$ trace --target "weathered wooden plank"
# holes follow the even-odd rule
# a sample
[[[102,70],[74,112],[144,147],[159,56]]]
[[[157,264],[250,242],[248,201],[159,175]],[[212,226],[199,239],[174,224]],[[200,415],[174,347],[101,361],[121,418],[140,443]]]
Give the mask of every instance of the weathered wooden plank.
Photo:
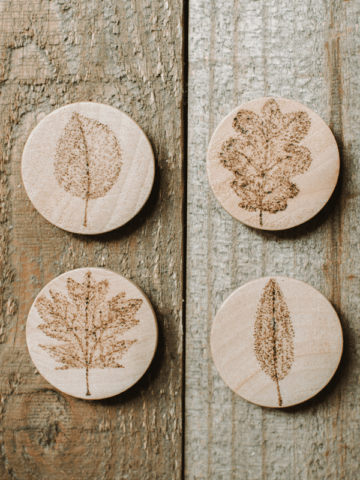
[[[1,194],[0,237],[1,313],[0,378],[1,404],[1,445],[0,478],[5,479],[117,479],[124,478],[159,479],[180,478],[181,465],[182,277],[182,160],[181,127],[182,73],[182,4],[176,0],[80,0],[4,0],[0,6],[0,46],[1,72],[0,95]],[[29,133],[44,115],[65,104],[84,100],[102,102],[119,108],[130,115],[145,131],[153,145],[156,161],[156,180],[150,199],[140,214],[127,225],[111,233],[93,237],[69,234],[49,224],[32,207],[25,193],[20,176],[21,153]],[[72,268],[89,266],[107,267],[132,279],[145,291],[155,309],[159,325],[159,347],[154,361],[145,377],[126,393],[108,400],[91,402],[75,399],[55,391],[35,370],[26,347],[24,326],[31,303],[44,285],[56,276]]]
[[[199,479],[325,479],[355,478],[358,474],[359,436],[357,427],[360,412],[355,400],[359,393],[358,377],[360,368],[359,347],[358,305],[360,293],[358,264],[359,256],[358,238],[359,126],[359,25],[360,7],[357,1],[339,2],[334,0],[294,2],[287,0],[214,0],[208,3],[196,1],[190,3],[189,52],[189,136],[187,278],[185,477],[192,480]],[[206,149],[212,133],[221,119],[238,104],[263,96],[283,96],[302,102],[321,115],[335,134],[341,151],[342,173],[339,185],[329,203],[320,214],[302,226],[285,232],[267,233],[248,228],[230,217],[218,204],[211,192],[207,181],[205,163]],[[327,296],[339,313],[345,336],[345,353],[338,372],[326,390],[305,404],[281,411],[263,409],[246,402],[231,392],[220,379],[212,363],[209,338],[214,314],[231,291],[250,280],[264,275],[285,275],[306,281]]]

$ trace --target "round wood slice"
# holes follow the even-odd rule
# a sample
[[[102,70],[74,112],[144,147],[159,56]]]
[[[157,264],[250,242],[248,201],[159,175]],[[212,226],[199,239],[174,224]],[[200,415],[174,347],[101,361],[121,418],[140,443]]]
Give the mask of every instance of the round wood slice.
[[[115,108],[101,104],[89,102],[82,102],[65,106],[56,110],[41,120],[29,136],[23,152],[22,163],[22,177],[26,191],[35,208],[50,222],[67,231],[84,234],[96,234],[109,231],[121,226],[134,217],[140,210],[148,199],[153,185],[155,169],[154,157],[150,143],[141,128],[127,115]]]
[[[231,294],[217,312],[211,332],[211,349],[216,368],[224,381],[238,395],[251,402],[265,407],[286,407],[300,403],[314,396],[330,381],[338,366],[342,353],[343,343],[342,330],[338,316],[328,300],[314,288],[303,282],[294,279],[282,277],[265,277],[246,284]]]
[[[306,222],[322,209],[332,194],[338,180],[340,164],[338,148],[332,132],[323,120],[311,109],[293,100],[267,97],[254,100],[237,107],[219,124],[212,137],[208,148],[207,159],[207,171],[210,184],[216,197],[224,209],[234,217],[247,225],[264,230],[278,230],[287,229]]]
[[[63,392],[76,397],[87,399],[100,399],[116,395],[126,390],[139,380],[148,368],[153,358],[157,343],[157,324],[153,309],[145,295],[133,282],[113,272],[98,268],[82,268],[70,271],[54,279],[39,293],[30,310],[27,321],[26,334],[29,353],[36,367],[46,380]]]

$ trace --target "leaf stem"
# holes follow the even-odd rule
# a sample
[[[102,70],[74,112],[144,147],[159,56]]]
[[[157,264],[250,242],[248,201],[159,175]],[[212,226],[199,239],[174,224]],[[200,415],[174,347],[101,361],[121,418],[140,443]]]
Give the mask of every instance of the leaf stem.
[[[86,392],[86,396],[90,396],[91,394],[89,390],[89,367],[87,362],[86,367],[86,387],[87,391]]]
[[[90,185],[91,181],[90,177],[89,162],[88,152],[86,139],[82,124],[80,118],[79,114],[75,114],[77,115],[77,119],[79,123],[79,127],[83,140],[85,153],[86,169],[85,173],[86,175],[86,185],[85,202],[86,200],[85,207],[85,211],[83,227],[87,227],[87,210],[90,191]]]
[[[276,298],[276,292],[275,285],[273,285],[273,296],[272,294],[273,300],[273,342],[274,348],[273,346],[274,358],[274,375],[277,388],[278,396],[278,404],[281,408],[283,402],[280,390],[278,375],[277,368],[277,362],[276,341],[276,318],[275,314]]]
[[[283,402],[280,389],[279,382],[278,378],[276,376],[276,382],[278,397],[278,406],[281,407],[283,403]]]
[[[87,295],[85,301],[85,353],[86,375],[86,385],[87,389],[86,396],[91,395],[89,389],[89,378],[88,380],[89,372],[88,374],[89,366],[89,331],[90,327],[89,322],[89,315],[88,308],[90,293],[90,275],[88,275],[87,288]]]
[[[87,227],[87,216],[88,202],[89,198],[88,197],[88,191],[86,195],[85,208],[85,213],[83,226],[86,227]]]

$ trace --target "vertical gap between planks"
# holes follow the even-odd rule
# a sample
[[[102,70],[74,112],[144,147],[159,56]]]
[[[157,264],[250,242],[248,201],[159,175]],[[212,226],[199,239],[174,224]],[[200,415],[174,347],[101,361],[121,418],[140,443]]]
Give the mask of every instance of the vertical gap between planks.
[[[182,426],[181,437],[181,479],[185,480],[185,412],[185,408],[186,394],[185,396],[186,380],[185,372],[186,366],[186,277],[187,255],[187,201],[188,197],[187,192],[187,174],[188,170],[187,166],[188,154],[188,87],[189,65],[188,49],[189,27],[189,0],[183,0],[183,7],[182,30],[183,34],[182,55],[182,77],[183,85],[181,118],[182,164],[182,186],[183,190],[182,195],[182,221],[183,225],[182,234],[183,238],[182,247],[182,337],[182,366],[181,373],[182,377],[181,381],[182,389],[182,411],[181,420]]]

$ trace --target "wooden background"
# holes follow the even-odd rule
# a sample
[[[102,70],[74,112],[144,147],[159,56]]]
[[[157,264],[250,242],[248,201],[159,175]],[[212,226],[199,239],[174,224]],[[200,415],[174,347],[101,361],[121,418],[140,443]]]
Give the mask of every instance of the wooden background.
[[[360,179],[358,161],[360,114],[360,3],[356,0],[217,0],[182,2],[178,0],[4,0],[0,1],[0,285],[1,291],[0,398],[0,478],[6,480],[119,479],[260,480],[357,479],[359,451],[360,329],[357,310],[360,294],[358,183]],[[207,144],[218,122],[238,104],[265,95],[290,97],[314,109],[331,126],[340,147],[342,172],[339,185],[326,208],[307,224],[285,232],[267,233],[249,228],[232,219],[215,200],[206,179],[205,160]],[[32,207],[24,191],[20,176],[21,151],[31,130],[44,115],[65,104],[85,100],[102,102],[125,110],[145,131],[153,145],[157,166],[155,186],[148,204],[132,222],[110,234],[88,237],[66,233],[46,222]],[[251,279],[270,274],[293,276],[319,289],[335,305],[345,332],[345,352],[338,372],[324,392],[305,404],[280,411],[261,408],[243,401],[224,385],[211,360],[209,344],[210,327],[217,308],[232,290]],[[161,330],[157,355],[147,375],[127,393],[105,401],[87,402],[58,393],[36,372],[27,352],[24,327],[31,302],[46,283],[66,270],[86,266],[103,266],[130,277],[143,289],[154,305]],[[184,170],[188,169],[187,193],[185,374],[183,370],[183,291],[185,263],[182,253],[184,242]],[[184,155],[185,123],[182,105],[187,73],[187,41],[189,50],[187,168]]]
[[[360,230],[359,188],[360,182],[359,156],[360,138],[360,38],[359,34],[360,2],[356,0],[301,0],[210,0],[206,3],[196,0],[190,3],[189,44],[189,115],[187,276],[185,450],[186,478],[220,480],[300,480],[311,479],[334,480],[359,478],[360,440],[359,435],[360,355],[360,325],[358,312],[360,296],[359,236]],[[341,177],[337,188],[328,205],[313,219],[302,226],[284,232],[268,233],[246,227],[229,216],[220,206],[211,192],[206,178],[205,153],[210,137],[220,120],[238,104],[263,96],[281,96],[295,99],[313,109],[327,122],[337,139],[341,155]],[[305,404],[279,411],[258,407],[243,400],[226,387],[212,363],[209,344],[210,330],[215,313],[225,298],[237,287],[253,279],[267,275],[282,275],[299,278],[318,289],[330,300],[340,316],[345,338],[345,352],[338,372],[325,390]]]
[[[179,1],[145,0],[3,0],[0,4],[0,124],[1,166],[0,263],[2,331],[0,349],[1,432],[0,475],[1,480],[176,479],[181,478],[182,438],[182,243],[183,168],[181,135],[182,101],[182,6]],[[28,135],[42,117],[58,107],[77,101],[97,101],[119,108],[130,115],[142,127],[152,143],[156,160],[156,180],[150,199],[139,215],[125,226],[111,233],[92,237],[70,234],[51,225],[35,211],[25,193],[20,176],[21,153]],[[135,281],[149,298],[155,309],[159,325],[159,348],[147,375],[126,393],[104,401],[85,401],[60,394],[37,373],[27,351],[24,328],[28,312],[37,293],[53,278],[70,269],[88,266],[107,267]]]

